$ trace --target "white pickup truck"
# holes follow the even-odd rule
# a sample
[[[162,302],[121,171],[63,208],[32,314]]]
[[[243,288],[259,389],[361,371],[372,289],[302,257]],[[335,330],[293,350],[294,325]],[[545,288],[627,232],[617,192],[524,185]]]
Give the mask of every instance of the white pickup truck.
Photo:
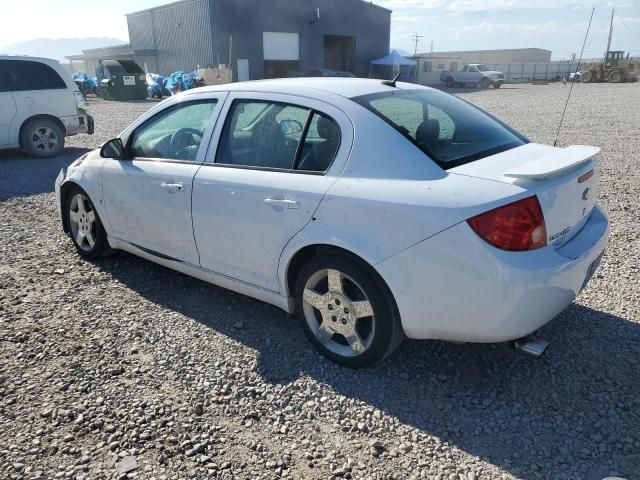
[[[500,88],[504,82],[504,73],[491,70],[483,64],[466,64],[461,71],[442,71],[440,79],[450,88],[467,85],[467,84],[478,85],[485,89],[491,86],[495,88]]]

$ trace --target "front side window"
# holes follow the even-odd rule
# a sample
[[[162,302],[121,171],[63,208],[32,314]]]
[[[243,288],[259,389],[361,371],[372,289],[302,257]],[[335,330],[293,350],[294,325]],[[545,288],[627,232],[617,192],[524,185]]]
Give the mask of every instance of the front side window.
[[[130,144],[129,157],[136,157],[188,161],[195,161],[206,129],[215,110],[217,103],[216,98],[199,101],[179,104],[160,112],[135,130]]]
[[[67,87],[64,81],[53,68],[43,63],[34,61],[12,60],[4,60],[5,67],[8,71],[13,91],[43,90],[50,89],[66,89]]]
[[[390,91],[353,98],[352,99],[381,118],[413,143],[445,170],[523,145],[528,142],[525,138],[485,113],[457,97],[435,90],[397,90]]]
[[[340,131],[335,121],[324,115],[305,107],[278,102],[251,100],[237,100],[233,104],[227,116],[227,120],[223,130],[215,162],[219,164],[286,170],[298,170],[310,172],[324,172],[331,163],[340,144]]]

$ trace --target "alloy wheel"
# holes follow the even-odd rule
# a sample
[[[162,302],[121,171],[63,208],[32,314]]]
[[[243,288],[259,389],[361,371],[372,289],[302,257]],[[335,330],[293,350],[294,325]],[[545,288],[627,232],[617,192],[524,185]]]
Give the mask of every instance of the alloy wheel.
[[[69,222],[72,236],[78,247],[84,251],[88,252],[92,250],[96,242],[96,215],[91,204],[86,196],[80,193],[76,193],[71,200],[69,210]]]
[[[58,134],[52,129],[48,127],[40,127],[33,131],[31,137],[31,141],[34,147],[39,150],[44,151],[49,151],[55,149],[58,143]]]
[[[303,293],[303,309],[305,320],[315,337],[329,350],[338,355],[346,357],[352,357],[362,354],[371,346],[375,333],[375,320],[372,304],[361,286],[345,273],[334,269],[321,270],[310,276],[305,285]]]

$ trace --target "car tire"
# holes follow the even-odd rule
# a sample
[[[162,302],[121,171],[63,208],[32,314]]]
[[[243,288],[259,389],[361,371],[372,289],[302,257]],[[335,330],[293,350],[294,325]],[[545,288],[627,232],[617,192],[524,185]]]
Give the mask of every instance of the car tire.
[[[482,78],[480,84],[481,88],[486,89],[487,89],[490,87],[490,83],[489,79],[485,77],[486,78]]]
[[[68,193],[65,198],[63,216],[65,223],[65,229],[71,238],[74,245],[79,254],[85,258],[94,258],[103,257],[113,253],[109,245],[106,232],[97,212],[93,204],[86,193],[80,187],[73,187]]]
[[[50,119],[42,118],[29,121],[22,129],[21,136],[21,145],[31,157],[42,158],[55,156],[61,153],[64,147],[65,139],[65,133],[58,123]]]
[[[454,88],[456,84],[453,79],[452,77],[448,77],[446,81],[446,84],[448,88]]]
[[[296,313],[310,342],[325,356],[336,363],[352,368],[363,368],[377,363],[390,356],[405,338],[399,314],[393,298],[388,288],[373,269],[359,261],[345,255],[323,255],[312,258],[300,271],[295,286]]]
[[[494,83],[493,87],[495,88],[493,89],[498,89],[502,86],[502,82],[498,82]]]

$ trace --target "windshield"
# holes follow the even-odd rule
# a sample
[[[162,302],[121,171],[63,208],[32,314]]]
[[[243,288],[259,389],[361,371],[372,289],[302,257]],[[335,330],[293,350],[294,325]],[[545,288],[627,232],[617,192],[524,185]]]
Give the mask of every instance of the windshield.
[[[485,65],[477,65],[478,70],[482,72],[491,71],[491,69]]]
[[[414,144],[445,170],[502,152],[528,143],[527,139],[476,107],[456,97],[434,89],[406,90],[395,89],[389,91],[352,98],[357,103],[363,106],[381,118]]]

